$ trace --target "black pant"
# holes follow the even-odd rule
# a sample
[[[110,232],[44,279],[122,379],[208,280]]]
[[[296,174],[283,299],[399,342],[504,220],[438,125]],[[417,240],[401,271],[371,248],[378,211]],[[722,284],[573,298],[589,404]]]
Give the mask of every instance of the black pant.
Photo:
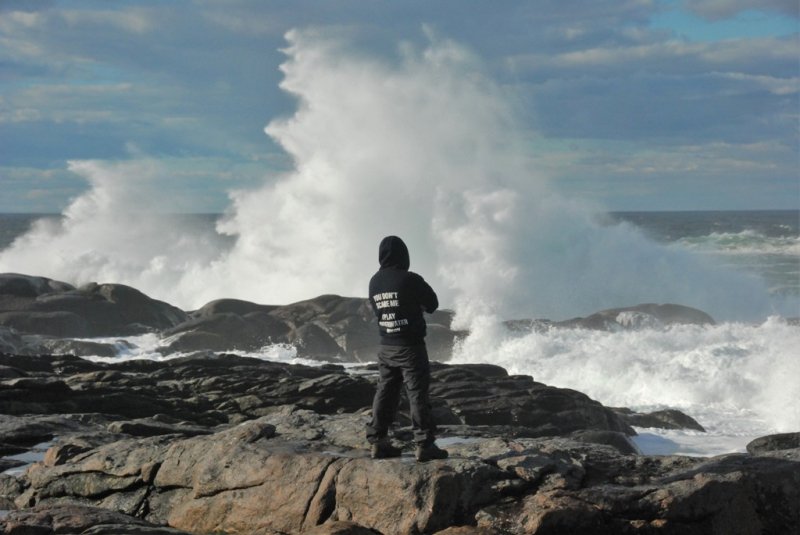
[[[435,439],[435,426],[432,416],[429,398],[430,368],[425,344],[411,347],[399,346],[382,346],[378,356],[380,378],[373,404],[373,414],[371,423],[367,427],[367,439],[372,444],[387,436],[388,430],[396,415],[402,386],[404,383],[409,403],[414,440],[418,445],[431,445]]]

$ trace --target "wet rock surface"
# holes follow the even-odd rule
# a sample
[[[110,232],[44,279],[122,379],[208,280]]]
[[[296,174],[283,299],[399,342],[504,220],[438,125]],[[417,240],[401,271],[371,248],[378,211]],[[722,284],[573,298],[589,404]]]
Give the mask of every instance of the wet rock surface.
[[[340,365],[300,366],[226,354],[199,355],[163,361],[136,360],[112,364],[96,363],[72,356],[23,356],[0,354],[0,364],[10,378],[0,379],[0,402],[3,414],[0,426],[6,443],[41,441],[58,434],[102,425],[106,432],[145,436],[167,433],[195,435],[223,426],[265,416],[286,404],[323,414],[352,413],[370,409],[377,379],[374,364],[351,369],[352,373]],[[551,436],[591,429],[634,435],[633,430],[613,411],[578,391],[550,387],[525,376],[509,376],[503,368],[489,365],[448,365],[432,362],[431,397],[438,423],[466,428],[514,428],[517,436]]]
[[[160,362],[148,361],[102,364],[65,356],[0,356],[4,377],[0,382],[0,435],[6,457],[34,446],[47,449],[34,463],[0,477],[0,503],[12,512],[0,523],[3,533],[454,533],[782,533],[799,525],[800,453],[791,436],[767,438],[751,453],[705,458],[636,455],[627,437],[633,432],[620,414],[575,391],[550,387],[491,365],[432,365],[432,402],[440,422],[440,442],[450,453],[449,459],[418,464],[413,458],[407,416],[402,413],[391,439],[405,450],[400,459],[371,460],[363,437],[376,380],[369,365],[349,370],[333,365],[312,367],[269,362],[237,356],[211,354]]]

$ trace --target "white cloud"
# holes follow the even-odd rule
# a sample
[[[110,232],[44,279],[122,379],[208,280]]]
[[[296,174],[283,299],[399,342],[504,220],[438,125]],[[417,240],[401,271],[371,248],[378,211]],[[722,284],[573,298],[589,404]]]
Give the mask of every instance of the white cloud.
[[[517,55],[511,59],[516,73],[529,72],[533,74],[540,72],[547,76],[557,76],[570,73],[582,75],[588,73],[609,74],[648,72],[689,74],[723,70],[737,72],[771,73],[779,67],[797,66],[797,43],[795,39],[781,38],[760,38],[756,39],[737,39],[710,43],[673,40],[654,43],[627,45],[601,46],[553,54],[538,53]]]
[[[123,10],[105,10],[101,11],[75,10],[66,10],[58,12],[59,16],[69,25],[78,26],[110,26],[116,29],[136,34],[142,34],[151,31],[155,26],[151,13],[144,10],[136,9]]]
[[[120,97],[130,99],[134,87],[129,83],[118,83],[101,85],[74,85],[64,84],[40,85],[24,88],[18,92],[10,95],[0,103],[0,122],[33,122],[52,121],[57,123],[72,122],[80,124],[102,122],[121,122],[130,119],[130,114],[121,114],[115,110],[115,104]]]
[[[687,8],[699,15],[711,20],[720,20],[733,17],[739,13],[747,10],[774,11],[790,16],[797,17],[800,9],[796,0],[685,0]]]
[[[742,82],[746,84],[747,90],[762,89],[778,96],[787,96],[796,95],[800,90],[800,77],[796,76],[784,78],[764,75],[751,75],[743,73],[724,73],[719,76],[735,82]]]

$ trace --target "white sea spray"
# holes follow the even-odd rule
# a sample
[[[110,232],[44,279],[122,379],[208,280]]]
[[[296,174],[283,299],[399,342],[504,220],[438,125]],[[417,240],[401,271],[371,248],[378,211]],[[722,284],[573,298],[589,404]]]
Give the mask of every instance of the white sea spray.
[[[487,319],[477,324],[478,328],[457,347],[453,362],[492,362],[505,368],[511,373],[532,375],[535,380],[553,386],[576,389],[608,406],[628,407],[645,411],[675,407],[691,415],[706,427],[727,435],[800,431],[800,360],[796,356],[796,348],[800,346],[800,329],[779,318],[770,318],[761,324],[735,323],[731,322],[705,326],[687,325],[611,332],[582,329],[551,329],[544,332],[512,333],[496,322]]]
[[[70,203],[61,222],[42,223],[0,254],[0,270],[47,276],[79,284],[90,281],[124,283],[189,310],[216,298],[233,297],[277,305],[322,294],[365,295],[366,283],[377,264],[377,244],[385,234],[401,235],[411,248],[412,268],[433,283],[443,304],[457,309],[459,326],[468,326],[482,316],[564,318],[642,302],[675,302],[703,309],[719,319],[764,318],[773,311],[762,280],[720,267],[707,257],[654,243],[630,225],[600,226],[594,220],[595,209],[555,194],[526,148],[536,134],[517,121],[512,96],[485,74],[481,61],[456,43],[433,36],[425,49],[404,44],[393,62],[353,52],[338,33],[318,29],[288,32],[282,88],[298,99],[298,111],[291,117],[273,120],[265,130],[294,159],[294,169],[284,175],[267,177],[259,190],[232,192],[228,215],[213,232],[191,227],[166,214],[177,200],[169,196],[170,172],[155,159],[139,158],[121,162],[83,161],[70,163],[70,169],[88,180],[91,189]]]

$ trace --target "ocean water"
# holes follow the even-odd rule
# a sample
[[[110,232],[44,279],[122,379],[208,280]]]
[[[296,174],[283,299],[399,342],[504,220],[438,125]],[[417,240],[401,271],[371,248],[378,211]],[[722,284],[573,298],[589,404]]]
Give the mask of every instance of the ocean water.
[[[748,441],[765,434],[800,430],[800,367],[796,348],[800,346],[800,327],[791,318],[792,314],[774,314],[755,321],[722,321],[713,326],[679,326],[603,332],[578,329],[556,329],[545,332],[508,332],[490,317],[471,323],[473,334],[457,346],[452,362],[491,362],[507,368],[510,373],[528,374],[546,384],[577,389],[609,406],[623,406],[642,411],[677,408],[697,419],[708,432],[639,429],[635,441],[643,452],[658,454],[712,455],[743,450]],[[800,293],[800,211],[742,211],[734,212],[621,212],[597,215],[604,226],[632,225],[663,246],[713,258],[719,265],[764,280],[772,296],[779,300],[796,300]],[[0,250],[8,246],[44,217],[52,224],[60,216],[0,214]],[[91,360],[108,361],[138,358],[164,359],[157,351],[160,341],[156,335],[132,337],[116,359],[95,357]],[[319,364],[299,359],[291,347],[271,346],[248,356],[295,363]],[[214,227],[214,215],[183,216],[197,226]]]
[[[770,293],[774,295],[799,295],[800,287],[800,213],[796,210],[775,210],[771,211],[699,211],[677,212],[621,212],[608,214],[609,221],[631,223],[642,229],[649,237],[661,243],[690,250],[713,257],[721,265],[757,275],[767,284]]]

